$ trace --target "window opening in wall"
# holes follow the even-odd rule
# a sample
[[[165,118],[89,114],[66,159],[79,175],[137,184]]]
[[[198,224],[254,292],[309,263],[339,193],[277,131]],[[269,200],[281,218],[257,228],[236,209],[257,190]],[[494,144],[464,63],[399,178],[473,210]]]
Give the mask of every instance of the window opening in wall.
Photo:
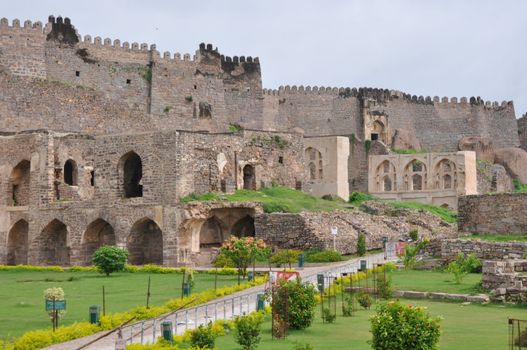
[[[256,190],[256,182],[255,171],[254,167],[250,165],[246,165],[243,169],[243,182],[244,180],[243,187],[245,189],[252,190]]]
[[[76,77],[79,77],[80,75],[80,71],[76,71],[75,73]]]
[[[92,187],[95,186],[95,172],[93,169],[90,173],[90,184]]]
[[[11,195],[7,198],[11,197],[11,203],[8,203],[8,205],[17,206],[25,206],[29,204],[30,176],[30,162],[26,160],[22,160],[12,171],[10,177],[10,183]]]
[[[64,182],[69,185],[72,186],[77,186],[77,167],[75,161],[74,161],[70,159],[65,162],[64,169]]]
[[[220,182],[221,192],[225,193],[226,191],[226,180],[224,179],[223,178]]]
[[[197,85],[194,85],[194,89],[196,90],[197,89]]]
[[[301,189],[302,191],[302,181],[298,181],[298,179],[295,183],[295,189],[300,191]]]
[[[280,164],[283,164],[283,156],[279,156],[278,161]]]
[[[140,182],[142,178],[142,162],[140,157],[134,152],[130,152],[122,158],[123,183],[124,191],[125,198],[142,197],[143,195],[143,187]]]
[[[131,84],[131,79],[127,79],[126,82],[126,84]]]
[[[371,136],[371,140],[373,141],[377,141],[379,138],[379,134],[375,133],[372,133]]]

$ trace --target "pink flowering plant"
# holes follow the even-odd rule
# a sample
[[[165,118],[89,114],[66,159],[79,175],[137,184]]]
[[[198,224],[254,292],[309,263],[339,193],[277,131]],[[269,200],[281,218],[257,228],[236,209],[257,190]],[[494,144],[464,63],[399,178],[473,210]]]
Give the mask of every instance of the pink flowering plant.
[[[263,240],[252,237],[240,237],[232,236],[224,242],[221,248],[221,253],[232,260],[235,264],[238,271],[238,284],[241,275],[245,278],[248,266],[257,259],[269,256],[270,250]]]

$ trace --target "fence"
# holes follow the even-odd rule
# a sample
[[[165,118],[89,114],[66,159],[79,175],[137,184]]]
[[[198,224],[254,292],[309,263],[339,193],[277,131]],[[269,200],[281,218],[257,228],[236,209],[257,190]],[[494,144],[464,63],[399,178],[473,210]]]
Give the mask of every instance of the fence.
[[[509,350],[527,350],[527,320],[510,319],[508,320],[509,330]]]

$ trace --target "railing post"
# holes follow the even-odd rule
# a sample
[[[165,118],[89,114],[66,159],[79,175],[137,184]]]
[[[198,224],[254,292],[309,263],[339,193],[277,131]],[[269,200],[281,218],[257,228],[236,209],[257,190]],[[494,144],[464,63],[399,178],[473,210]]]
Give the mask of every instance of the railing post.
[[[141,321],[141,344],[143,344],[144,340],[144,322],[145,324],[144,320],[142,323]]]
[[[154,317],[152,326],[153,330],[153,333],[152,338],[153,336],[152,343],[155,344],[156,342],[156,320]]]

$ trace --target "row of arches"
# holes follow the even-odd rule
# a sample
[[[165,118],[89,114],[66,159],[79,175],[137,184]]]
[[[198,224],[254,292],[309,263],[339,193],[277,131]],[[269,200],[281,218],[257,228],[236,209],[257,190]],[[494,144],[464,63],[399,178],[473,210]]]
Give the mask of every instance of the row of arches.
[[[125,246],[129,253],[128,262],[133,265],[156,264],[163,265],[163,232],[154,220],[144,217],[133,224],[126,238]],[[69,239],[69,231],[67,225],[55,218],[45,226],[37,237],[34,246],[36,250],[35,254],[39,264],[44,265],[56,265],[67,266],[72,263],[72,251]],[[252,216],[246,215],[238,220],[230,227],[218,217],[213,216],[204,222],[199,233],[199,246],[201,250],[220,246],[232,234],[239,236],[255,236],[254,220]],[[100,247],[104,245],[116,245],[117,241],[115,231],[111,224],[99,217],[88,225],[82,236],[75,259],[75,264],[90,265],[92,254]],[[29,223],[22,218],[14,224],[8,232],[7,245],[7,265],[27,264],[29,247]]]
[[[136,265],[151,264],[163,264],[163,235],[161,230],[155,222],[148,218],[143,218],[133,225],[126,239],[126,247],[129,252],[128,263]],[[35,246],[37,250],[36,254],[39,264],[46,265],[57,265],[66,266],[71,264],[71,246],[68,235],[69,231],[67,226],[57,218],[46,225],[37,237]],[[77,263],[90,266],[92,254],[100,247],[104,245],[116,245],[116,236],[113,227],[106,221],[99,218],[88,225],[82,236]],[[14,224],[8,233],[7,244],[7,265],[28,264],[29,226],[27,220],[21,219]]]
[[[399,177],[401,177],[402,188],[399,190],[410,191],[420,191],[428,189],[442,189],[440,190],[455,189],[457,186],[457,180],[456,163],[448,159],[443,159],[436,163],[432,173],[429,174],[426,164],[416,159],[414,159],[405,165],[402,175],[397,173],[395,165],[390,160],[385,160],[379,164],[376,170],[376,175],[379,191],[384,192],[397,191],[396,185]]]
[[[141,157],[132,150],[121,157],[119,161],[119,175],[122,185],[122,194],[124,198],[143,197],[143,187],[141,182],[143,173],[143,169]],[[8,205],[13,206],[25,206],[29,205],[30,189],[30,178],[31,164],[29,160],[21,160],[12,170],[9,179],[9,192]],[[70,186],[79,186],[79,172],[77,163],[74,159],[69,159],[64,163],[63,170],[63,177],[64,183]],[[90,171],[90,185],[95,186],[95,171]],[[250,168],[247,172],[248,184],[252,187],[253,180],[251,183]],[[244,180],[246,170],[244,168]],[[60,171],[58,177],[60,177]]]

